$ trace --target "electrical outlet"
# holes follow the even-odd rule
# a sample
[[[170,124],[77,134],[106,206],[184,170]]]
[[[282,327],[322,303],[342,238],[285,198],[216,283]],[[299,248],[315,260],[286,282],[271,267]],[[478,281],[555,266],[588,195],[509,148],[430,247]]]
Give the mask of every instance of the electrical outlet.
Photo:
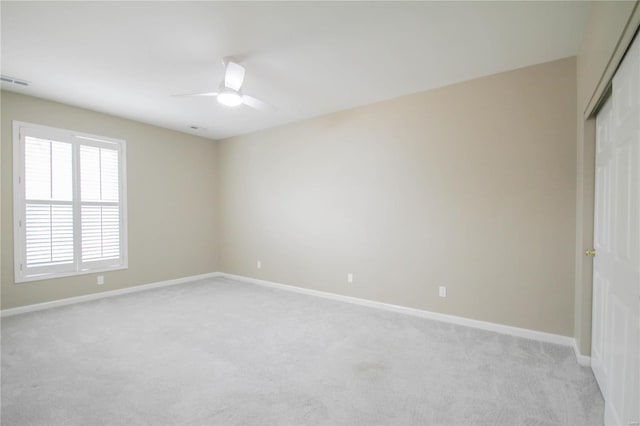
[[[349,283],[353,283],[353,273],[348,273],[347,276],[347,282]]]
[[[103,285],[104,283],[104,276],[102,275],[98,275],[97,278],[97,284],[99,285]]]
[[[261,269],[261,262],[259,259],[257,262],[257,269]]]
[[[446,298],[446,287],[444,286],[440,286],[439,289],[439,296],[443,298]]]

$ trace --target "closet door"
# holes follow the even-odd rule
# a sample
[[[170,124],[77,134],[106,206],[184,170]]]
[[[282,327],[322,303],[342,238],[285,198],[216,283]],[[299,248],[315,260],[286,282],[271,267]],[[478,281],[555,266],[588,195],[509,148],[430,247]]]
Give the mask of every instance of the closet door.
[[[595,188],[594,231],[594,246],[597,256],[593,264],[593,296],[592,313],[591,366],[603,395],[608,394],[608,362],[606,349],[609,345],[605,327],[606,323],[610,286],[610,273],[608,269],[612,255],[611,241],[612,213],[611,189],[612,169],[611,153],[612,149],[612,101],[610,97],[599,111],[596,120],[596,155]]]
[[[627,53],[613,80],[612,97],[602,109],[597,119],[596,173],[595,223],[594,240],[596,253],[594,261],[592,355],[593,369],[605,399],[605,423],[620,425],[639,424],[640,418],[640,178],[640,43],[636,40]]]

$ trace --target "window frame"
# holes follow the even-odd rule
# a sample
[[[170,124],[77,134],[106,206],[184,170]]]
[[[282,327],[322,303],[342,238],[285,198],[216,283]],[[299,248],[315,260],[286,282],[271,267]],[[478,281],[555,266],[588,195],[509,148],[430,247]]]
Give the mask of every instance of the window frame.
[[[118,139],[26,122],[13,120],[13,204],[14,222],[13,226],[14,248],[14,282],[19,283],[119,270],[128,269],[128,242],[126,140]],[[71,203],[73,207],[73,233],[74,258],[72,264],[34,266],[26,268],[26,227],[23,226],[25,217],[26,205],[25,180],[25,145],[23,141],[26,136],[30,136],[70,143],[72,150],[72,173],[73,195]],[[114,145],[119,153],[119,163],[118,168],[119,178],[120,234],[120,256],[117,260],[111,259],[92,262],[83,262],[81,246],[82,240],[81,228],[80,169],[80,145],[86,145],[113,149]]]

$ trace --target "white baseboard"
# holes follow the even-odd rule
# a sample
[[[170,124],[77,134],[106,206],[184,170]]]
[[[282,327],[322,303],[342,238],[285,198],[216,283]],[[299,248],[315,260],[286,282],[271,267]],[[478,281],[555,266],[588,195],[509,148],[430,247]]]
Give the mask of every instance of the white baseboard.
[[[185,277],[97,293],[7,309],[0,311],[0,317],[4,317],[31,312],[88,301],[138,292],[215,277],[224,277],[258,285],[355,304],[418,317],[490,331],[529,339],[572,347],[578,363],[584,366],[590,366],[590,357],[581,354],[577,346],[576,340],[571,337],[489,322],[390,304],[299,287],[243,276],[219,272],[213,272],[204,274]]]
[[[396,305],[364,299],[282,284],[269,281],[226,273],[220,273],[220,276],[241,281],[269,287],[350,303],[376,308],[423,318],[465,326],[524,338],[571,347],[574,349],[578,363],[582,365],[589,365],[589,357],[580,354],[574,337],[565,336],[522,328],[472,319],[463,317],[439,313]]]
[[[572,345],[578,364],[584,366],[590,367],[591,363],[590,356],[582,355],[577,345],[577,341],[575,339],[571,339],[573,340]]]
[[[80,296],[68,298],[7,309],[0,311],[0,317],[6,317],[19,314],[37,311],[88,301],[111,297],[148,290],[185,283],[198,280],[220,276],[221,274],[217,272],[209,273],[185,277],[130,287]]]

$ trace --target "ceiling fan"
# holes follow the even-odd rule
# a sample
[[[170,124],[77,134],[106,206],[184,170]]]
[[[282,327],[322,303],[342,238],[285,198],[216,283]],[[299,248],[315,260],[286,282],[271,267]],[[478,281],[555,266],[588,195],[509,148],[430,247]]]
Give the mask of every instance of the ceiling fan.
[[[222,62],[225,67],[225,74],[224,79],[220,84],[218,92],[209,92],[173,95],[176,96],[215,97],[220,104],[231,107],[236,107],[243,104],[258,110],[273,110],[276,108],[271,105],[254,97],[243,94],[241,90],[245,74],[245,68],[229,58],[223,58]]]

